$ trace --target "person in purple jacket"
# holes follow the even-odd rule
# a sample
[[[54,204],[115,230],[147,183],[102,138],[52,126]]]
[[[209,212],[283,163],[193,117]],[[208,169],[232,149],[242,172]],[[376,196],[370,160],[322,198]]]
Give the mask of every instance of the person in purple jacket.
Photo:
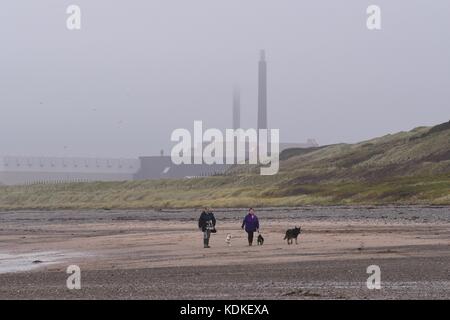
[[[254,231],[255,232],[259,231],[259,222],[257,217],[254,212],[253,208],[250,208],[247,215],[245,217],[243,221],[242,226],[241,228],[244,229],[245,227],[245,230],[248,234],[248,241],[250,247],[251,245],[252,247]]]

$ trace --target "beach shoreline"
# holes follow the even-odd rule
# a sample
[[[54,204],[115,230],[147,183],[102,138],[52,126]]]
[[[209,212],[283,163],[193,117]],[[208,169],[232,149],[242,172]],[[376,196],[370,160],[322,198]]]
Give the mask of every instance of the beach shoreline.
[[[5,299],[277,299],[341,299],[368,298],[378,299],[417,298],[450,299],[450,251],[450,213],[447,207],[390,206],[386,207],[342,207],[273,208],[257,210],[265,240],[264,245],[248,247],[245,234],[239,227],[245,211],[238,209],[216,209],[218,233],[212,236],[210,249],[202,249],[202,235],[197,226],[198,212],[194,210],[178,210],[160,211],[146,210],[1,212],[0,270],[7,254],[10,263],[15,256],[24,264],[29,263],[30,269],[7,270],[0,274],[0,298]],[[369,290],[366,285],[368,265],[380,265],[382,290]],[[67,269],[72,264],[81,268],[81,290],[70,290],[66,287]],[[288,245],[283,239],[285,230],[296,225],[303,227],[298,245]],[[228,233],[232,234],[231,246],[226,245],[225,238]],[[45,257],[45,252],[53,252],[53,259]],[[40,263],[34,266],[32,259],[41,259]]]

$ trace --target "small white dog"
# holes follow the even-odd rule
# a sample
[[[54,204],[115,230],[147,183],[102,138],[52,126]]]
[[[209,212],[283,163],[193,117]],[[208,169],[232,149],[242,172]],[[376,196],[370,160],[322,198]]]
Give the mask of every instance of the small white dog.
[[[231,242],[232,236],[229,232],[226,237],[226,242],[228,246],[231,246]]]

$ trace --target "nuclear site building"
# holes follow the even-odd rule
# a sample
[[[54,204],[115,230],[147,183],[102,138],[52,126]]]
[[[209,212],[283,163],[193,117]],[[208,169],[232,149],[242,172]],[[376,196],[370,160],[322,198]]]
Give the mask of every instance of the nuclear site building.
[[[184,164],[176,165],[172,163],[170,156],[166,156],[162,153],[157,156],[146,156],[135,159],[124,159],[60,157],[36,157],[14,156],[0,156],[0,185],[17,185],[43,183],[61,183],[74,182],[107,181],[144,180],[149,179],[182,178],[208,176],[222,174],[232,165],[224,164]],[[265,52],[261,50],[258,68],[258,96],[257,129],[268,129],[267,104],[267,66]],[[241,129],[241,105],[239,88],[235,87],[233,91],[232,108],[232,129]],[[315,147],[319,145],[312,139],[308,139],[306,143],[280,143],[280,151],[291,148],[306,148]]]

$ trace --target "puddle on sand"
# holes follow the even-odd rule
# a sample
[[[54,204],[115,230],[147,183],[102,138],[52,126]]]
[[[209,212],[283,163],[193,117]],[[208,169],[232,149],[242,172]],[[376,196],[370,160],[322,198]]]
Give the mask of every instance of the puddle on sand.
[[[55,264],[60,263],[67,259],[72,258],[86,256],[79,252],[46,251],[40,251],[42,252],[22,253],[15,254],[7,253],[0,253],[0,274],[5,273],[17,272],[21,272],[33,270],[41,267]]]

